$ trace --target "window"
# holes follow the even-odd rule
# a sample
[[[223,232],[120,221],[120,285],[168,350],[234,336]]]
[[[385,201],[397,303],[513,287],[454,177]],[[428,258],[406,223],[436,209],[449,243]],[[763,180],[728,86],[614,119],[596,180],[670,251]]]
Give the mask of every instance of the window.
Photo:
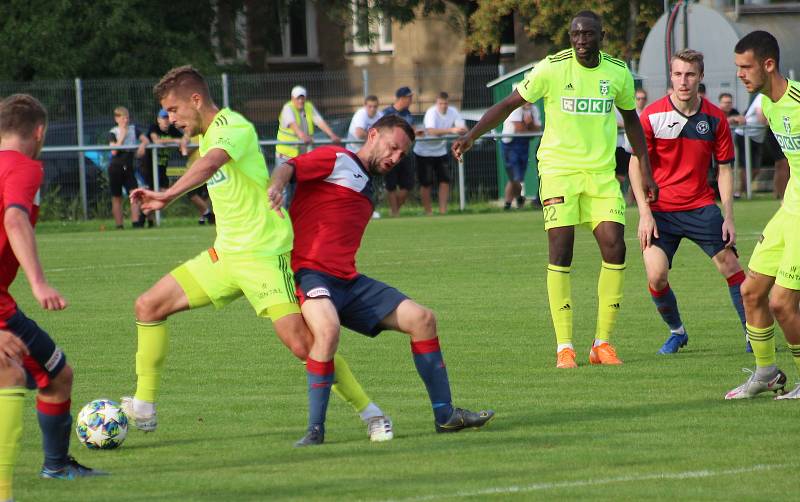
[[[268,31],[266,35],[268,39],[267,62],[295,61],[317,61],[318,53],[316,29],[316,10],[311,0],[296,0],[289,3],[288,10],[280,24],[280,30]]]
[[[386,19],[381,16],[376,19],[369,19],[369,9],[374,4],[372,0],[355,0],[352,2],[353,10],[353,22],[351,28],[351,40],[349,50],[353,53],[390,53],[394,50],[391,19]],[[360,42],[356,40],[356,36],[359,32],[366,33],[371,31],[373,35],[369,43]]]
[[[514,18],[514,14],[509,14],[500,21],[501,30],[500,43],[500,55],[512,55],[516,53],[516,50]]]

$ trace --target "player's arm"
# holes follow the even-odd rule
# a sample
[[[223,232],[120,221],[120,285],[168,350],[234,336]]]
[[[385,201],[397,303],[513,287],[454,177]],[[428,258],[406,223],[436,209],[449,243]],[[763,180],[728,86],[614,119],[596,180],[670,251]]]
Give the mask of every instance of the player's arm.
[[[648,200],[653,202],[657,200],[658,196],[658,188],[652,177],[652,172],[649,160],[646,141],[643,129],[638,115],[635,110],[624,110],[620,109],[619,111],[622,116],[626,133],[633,151],[633,155],[638,160],[641,177],[639,181]]]
[[[736,240],[735,223],[734,225],[733,194],[733,172],[731,163],[719,164],[718,175],[718,185],[723,215],[722,238],[728,248],[735,245]]]
[[[132,202],[138,202],[142,204],[142,209],[146,211],[153,211],[162,209],[186,192],[204,183],[216,173],[219,168],[231,159],[227,152],[219,148],[212,148],[207,154],[197,159],[185,173],[167,190],[163,192],[155,192],[151,190],[141,189],[134,190],[130,196]]]
[[[12,205],[6,208],[4,218],[4,224],[12,250],[24,272],[32,290],[34,296],[42,308],[49,310],[61,310],[67,307],[67,303],[60,293],[47,283],[41,263],[39,259],[34,232],[27,208],[16,205]]]
[[[284,201],[283,193],[285,188],[290,182],[294,176],[295,168],[293,164],[288,162],[284,162],[274,170],[270,178],[270,184],[268,190],[268,196],[272,209],[276,211],[283,217],[281,209],[283,205]]]
[[[639,223],[637,233],[642,251],[651,245],[654,238],[658,238],[658,231],[650,206],[650,200],[645,190],[644,178],[639,160],[635,155],[631,155],[629,163],[629,167],[628,174],[631,188],[632,188],[639,212]]]
[[[504,99],[487,110],[478,123],[474,126],[462,136],[455,140],[452,147],[452,152],[455,158],[460,161],[464,153],[470,149],[475,140],[487,132],[493,129],[503,122],[511,112],[525,103],[525,100],[516,89],[511,94]]]

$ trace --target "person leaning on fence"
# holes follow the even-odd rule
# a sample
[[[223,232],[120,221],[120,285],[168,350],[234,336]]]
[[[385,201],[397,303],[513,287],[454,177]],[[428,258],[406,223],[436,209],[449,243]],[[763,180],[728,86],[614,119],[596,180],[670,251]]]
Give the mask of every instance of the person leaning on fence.
[[[122,197],[123,186],[128,193],[139,187],[135,173],[135,158],[142,158],[149,140],[143,132],[136,126],[130,123],[130,116],[126,107],[118,106],[114,111],[114,119],[117,125],[109,130],[109,146],[127,146],[138,145],[137,150],[112,150],[112,156],[108,170],[110,188],[112,199],[112,212],[117,230],[123,228]],[[138,204],[131,204],[131,221],[133,227],[142,227],[144,223],[140,219],[140,212]]]
[[[348,130],[347,141],[353,141],[346,144],[346,148],[353,152],[358,152],[367,136],[367,132],[377,120],[381,118],[383,114],[378,110],[379,102],[378,97],[374,95],[369,95],[364,100],[364,106],[356,111],[351,120]],[[357,142],[359,140],[363,141]]]
[[[304,87],[297,85],[291,89],[291,99],[284,104],[279,115],[279,125],[276,139],[281,142],[293,142],[302,141],[305,145],[289,144],[280,144],[276,146],[275,165],[277,166],[297,156],[310,150],[309,146],[313,141],[315,126],[321,130],[336,144],[341,143],[341,138],[333,132],[322,116],[307,97],[307,92]],[[290,204],[294,189],[294,183],[287,187],[286,207]]]
[[[504,210],[510,210],[512,201],[516,200],[518,210],[524,206],[525,198],[522,194],[522,187],[528,166],[529,150],[531,139],[530,137],[501,138],[501,147],[508,180],[505,187]],[[510,134],[540,131],[542,127],[539,110],[529,102],[525,102],[522,106],[513,111],[503,122],[502,134]]]
[[[399,211],[407,199],[409,191],[414,188],[414,169],[410,157],[404,157],[391,171],[384,176],[385,185],[389,203],[391,217],[399,216]],[[397,89],[395,102],[383,110],[383,115],[397,115],[404,119],[409,125],[413,125],[413,120],[410,108],[413,98],[413,92],[407,85]]]
[[[415,143],[413,150],[416,158],[417,174],[420,187],[420,197],[426,215],[432,215],[432,204],[431,200],[434,177],[438,183],[438,198],[440,214],[446,214],[451,178],[450,173],[448,149],[446,140],[439,141],[420,141]],[[451,134],[460,135],[466,133],[465,122],[456,108],[449,105],[449,95],[445,92],[440,92],[435,105],[428,108],[423,118],[424,132],[424,137],[434,137]]]
[[[152,156],[157,153],[158,191],[165,191],[169,186],[169,179],[167,173],[167,168],[172,150],[166,146],[180,146],[181,153],[185,153],[188,138],[184,138],[184,134],[169,122],[167,110],[161,109],[157,115],[156,122],[151,124],[147,133],[148,139],[154,144],[165,147],[154,151],[149,149],[140,166],[140,171],[146,187],[150,189],[155,189],[155,183],[153,173],[153,163]],[[151,228],[154,224],[154,213],[150,213],[147,217],[147,223]],[[144,222],[144,215],[140,218]]]

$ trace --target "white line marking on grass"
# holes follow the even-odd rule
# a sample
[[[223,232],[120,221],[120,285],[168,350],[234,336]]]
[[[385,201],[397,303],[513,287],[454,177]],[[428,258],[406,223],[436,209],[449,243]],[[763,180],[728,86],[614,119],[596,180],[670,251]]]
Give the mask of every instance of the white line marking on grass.
[[[442,493],[398,499],[386,499],[386,502],[412,502],[434,500],[444,498],[479,497],[481,496],[511,494],[550,490],[564,488],[572,488],[590,486],[597,486],[618,483],[660,480],[674,480],[695,479],[742,474],[789,467],[795,467],[790,464],[757,464],[752,466],[714,471],[710,470],[688,471],[671,473],[666,472],[660,473],[635,475],[606,478],[529,484],[525,485],[514,485],[503,487],[496,487],[470,491],[463,491],[451,493]]]
[[[104,265],[100,264],[84,266],[53,268],[48,268],[46,272],[62,272],[81,271],[101,269],[110,269],[129,268],[149,266],[152,267],[166,265],[162,262],[144,262],[140,263],[134,263],[114,264]],[[181,263],[180,261],[173,263]]]

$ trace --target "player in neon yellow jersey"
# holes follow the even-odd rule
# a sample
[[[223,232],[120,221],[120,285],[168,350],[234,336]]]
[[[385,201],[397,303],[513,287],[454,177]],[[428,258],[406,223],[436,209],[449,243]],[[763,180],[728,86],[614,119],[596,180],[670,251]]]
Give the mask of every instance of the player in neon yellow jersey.
[[[645,190],[653,200],[657,195],[657,188],[652,180],[644,136],[635,108],[633,79],[625,63],[599,50],[604,34],[599,16],[592,11],[581,11],[572,19],[569,34],[572,48],[559,52],[540,61],[508,97],[488,110],[475,127],[453,144],[453,153],[458,158],[470,148],[474,140],[500,123],[515,109],[525,102],[544,100],[545,128],[538,154],[541,181],[539,198],[542,202],[545,227],[548,234],[549,254],[547,281],[550,309],[557,340],[557,368],[573,368],[577,366],[572,341],[572,301],[569,275],[573,251],[575,226],[585,224],[591,227],[603,257],[598,287],[599,304],[596,331],[589,358],[590,364],[622,364],[614,348],[609,342],[621,304],[626,250],[624,240],[625,204],[614,172],[617,131],[614,107],[619,109],[635,155],[643,165]]]
[[[762,93],[762,111],[790,164],[790,176],[782,205],[764,229],[749,262],[749,273],[741,288],[747,323],[746,327],[756,362],[756,370],[746,382],[727,393],[725,399],[751,398],[764,391],[783,392],[787,380],[786,376],[776,365],[774,332],[776,319],[782,329],[795,364],[800,372],[800,235],[797,231],[800,227],[800,82],[789,80],[779,72],[780,51],[776,38],[766,31],[754,31],[743,37],[735,46],[735,63],[738,68],[737,75],[750,93]],[[800,384],[787,394],[779,395],[775,399],[800,399]]]
[[[137,387],[135,398],[123,397],[123,406],[140,430],[151,431],[156,427],[155,403],[168,343],[166,318],[174,313],[211,304],[219,309],[243,295],[247,298],[258,316],[270,318],[279,338],[299,359],[306,360],[312,337],[301,315],[295,292],[290,260],[293,236],[291,223],[285,210],[272,211],[267,195],[269,177],[254,126],[241,115],[227,108],[219,109],[213,102],[205,78],[191,66],[182,66],[169,71],[153,89],[162,107],[168,111],[170,121],[190,136],[200,134],[199,149],[200,157],[174,185],[163,193],[138,188],[131,193],[131,200],[141,203],[145,211],[160,210],[186,192],[206,181],[215,212],[217,237],[213,247],[174,269],[138,298],[135,306],[139,344],[136,357]],[[392,439],[391,423],[369,399],[355,380],[342,358],[336,357],[334,389],[356,408],[367,423],[370,439],[378,441]]]

